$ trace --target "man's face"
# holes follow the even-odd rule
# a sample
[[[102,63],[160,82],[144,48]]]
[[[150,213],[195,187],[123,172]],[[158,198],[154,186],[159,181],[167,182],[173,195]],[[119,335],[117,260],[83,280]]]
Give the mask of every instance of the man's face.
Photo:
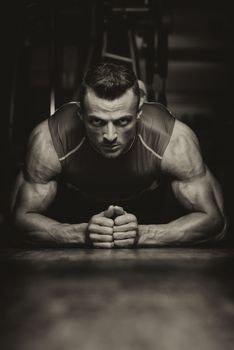
[[[123,96],[111,101],[97,97],[95,93],[90,89],[88,89],[84,102],[84,113],[83,118],[88,138],[93,147],[106,158],[115,158],[127,151],[133,142],[136,134],[136,127],[138,108],[138,98],[130,88]]]

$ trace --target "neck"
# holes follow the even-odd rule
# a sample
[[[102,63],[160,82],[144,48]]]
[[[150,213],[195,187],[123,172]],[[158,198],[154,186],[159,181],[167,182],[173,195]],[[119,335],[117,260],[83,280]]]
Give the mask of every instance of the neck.
[[[130,152],[130,150],[132,147],[135,141],[136,137],[136,135],[134,135],[134,136],[130,143],[126,148],[122,154],[126,154],[129,150]]]

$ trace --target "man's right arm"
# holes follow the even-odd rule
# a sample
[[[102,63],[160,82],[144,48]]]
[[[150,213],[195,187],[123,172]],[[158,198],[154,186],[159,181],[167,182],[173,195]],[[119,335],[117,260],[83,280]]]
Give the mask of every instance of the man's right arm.
[[[55,246],[84,245],[86,241],[87,223],[77,224],[68,224],[60,223],[44,215],[45,211],[54,200],[57,190],[57,177],[61,171],[61,166],[52,143],[47,120],[37,126],[33,131],[30,137],[28,146],[27,155],[23,170],[17,178],[12,198],[12,216],[14,225],[21,234],[24,241],[31,244]]]

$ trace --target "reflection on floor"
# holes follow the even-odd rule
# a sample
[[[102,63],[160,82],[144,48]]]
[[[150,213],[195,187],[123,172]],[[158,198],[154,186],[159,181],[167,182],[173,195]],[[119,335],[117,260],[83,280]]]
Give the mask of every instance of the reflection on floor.
[[[1,251],[0,275],[3,282],[0,292],[2,336],[0,342],[0,349],[35,350],[57,350],[72,349],[99,350],[112,349],[116,350],[143,349],[178,350],[185,349],[218,350],[222,349],[229,350],[233,349],[234,295],[233,271],[234,257],[234,250],[220,249],[152,249],[130,250],[47,250],[7,250]]]

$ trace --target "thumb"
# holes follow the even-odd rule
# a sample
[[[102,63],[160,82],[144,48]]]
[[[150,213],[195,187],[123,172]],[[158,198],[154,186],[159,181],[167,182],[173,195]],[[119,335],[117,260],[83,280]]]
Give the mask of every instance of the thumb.
[[[112,218],[114,215],[114,207],[115,206],[111,205],[104,211],[104,216],[108,218]]]
[[[118,216],[126,214],[125,213],[124,209],[122,207],[118,206],[114,206],[114,210],[115,216]]]

